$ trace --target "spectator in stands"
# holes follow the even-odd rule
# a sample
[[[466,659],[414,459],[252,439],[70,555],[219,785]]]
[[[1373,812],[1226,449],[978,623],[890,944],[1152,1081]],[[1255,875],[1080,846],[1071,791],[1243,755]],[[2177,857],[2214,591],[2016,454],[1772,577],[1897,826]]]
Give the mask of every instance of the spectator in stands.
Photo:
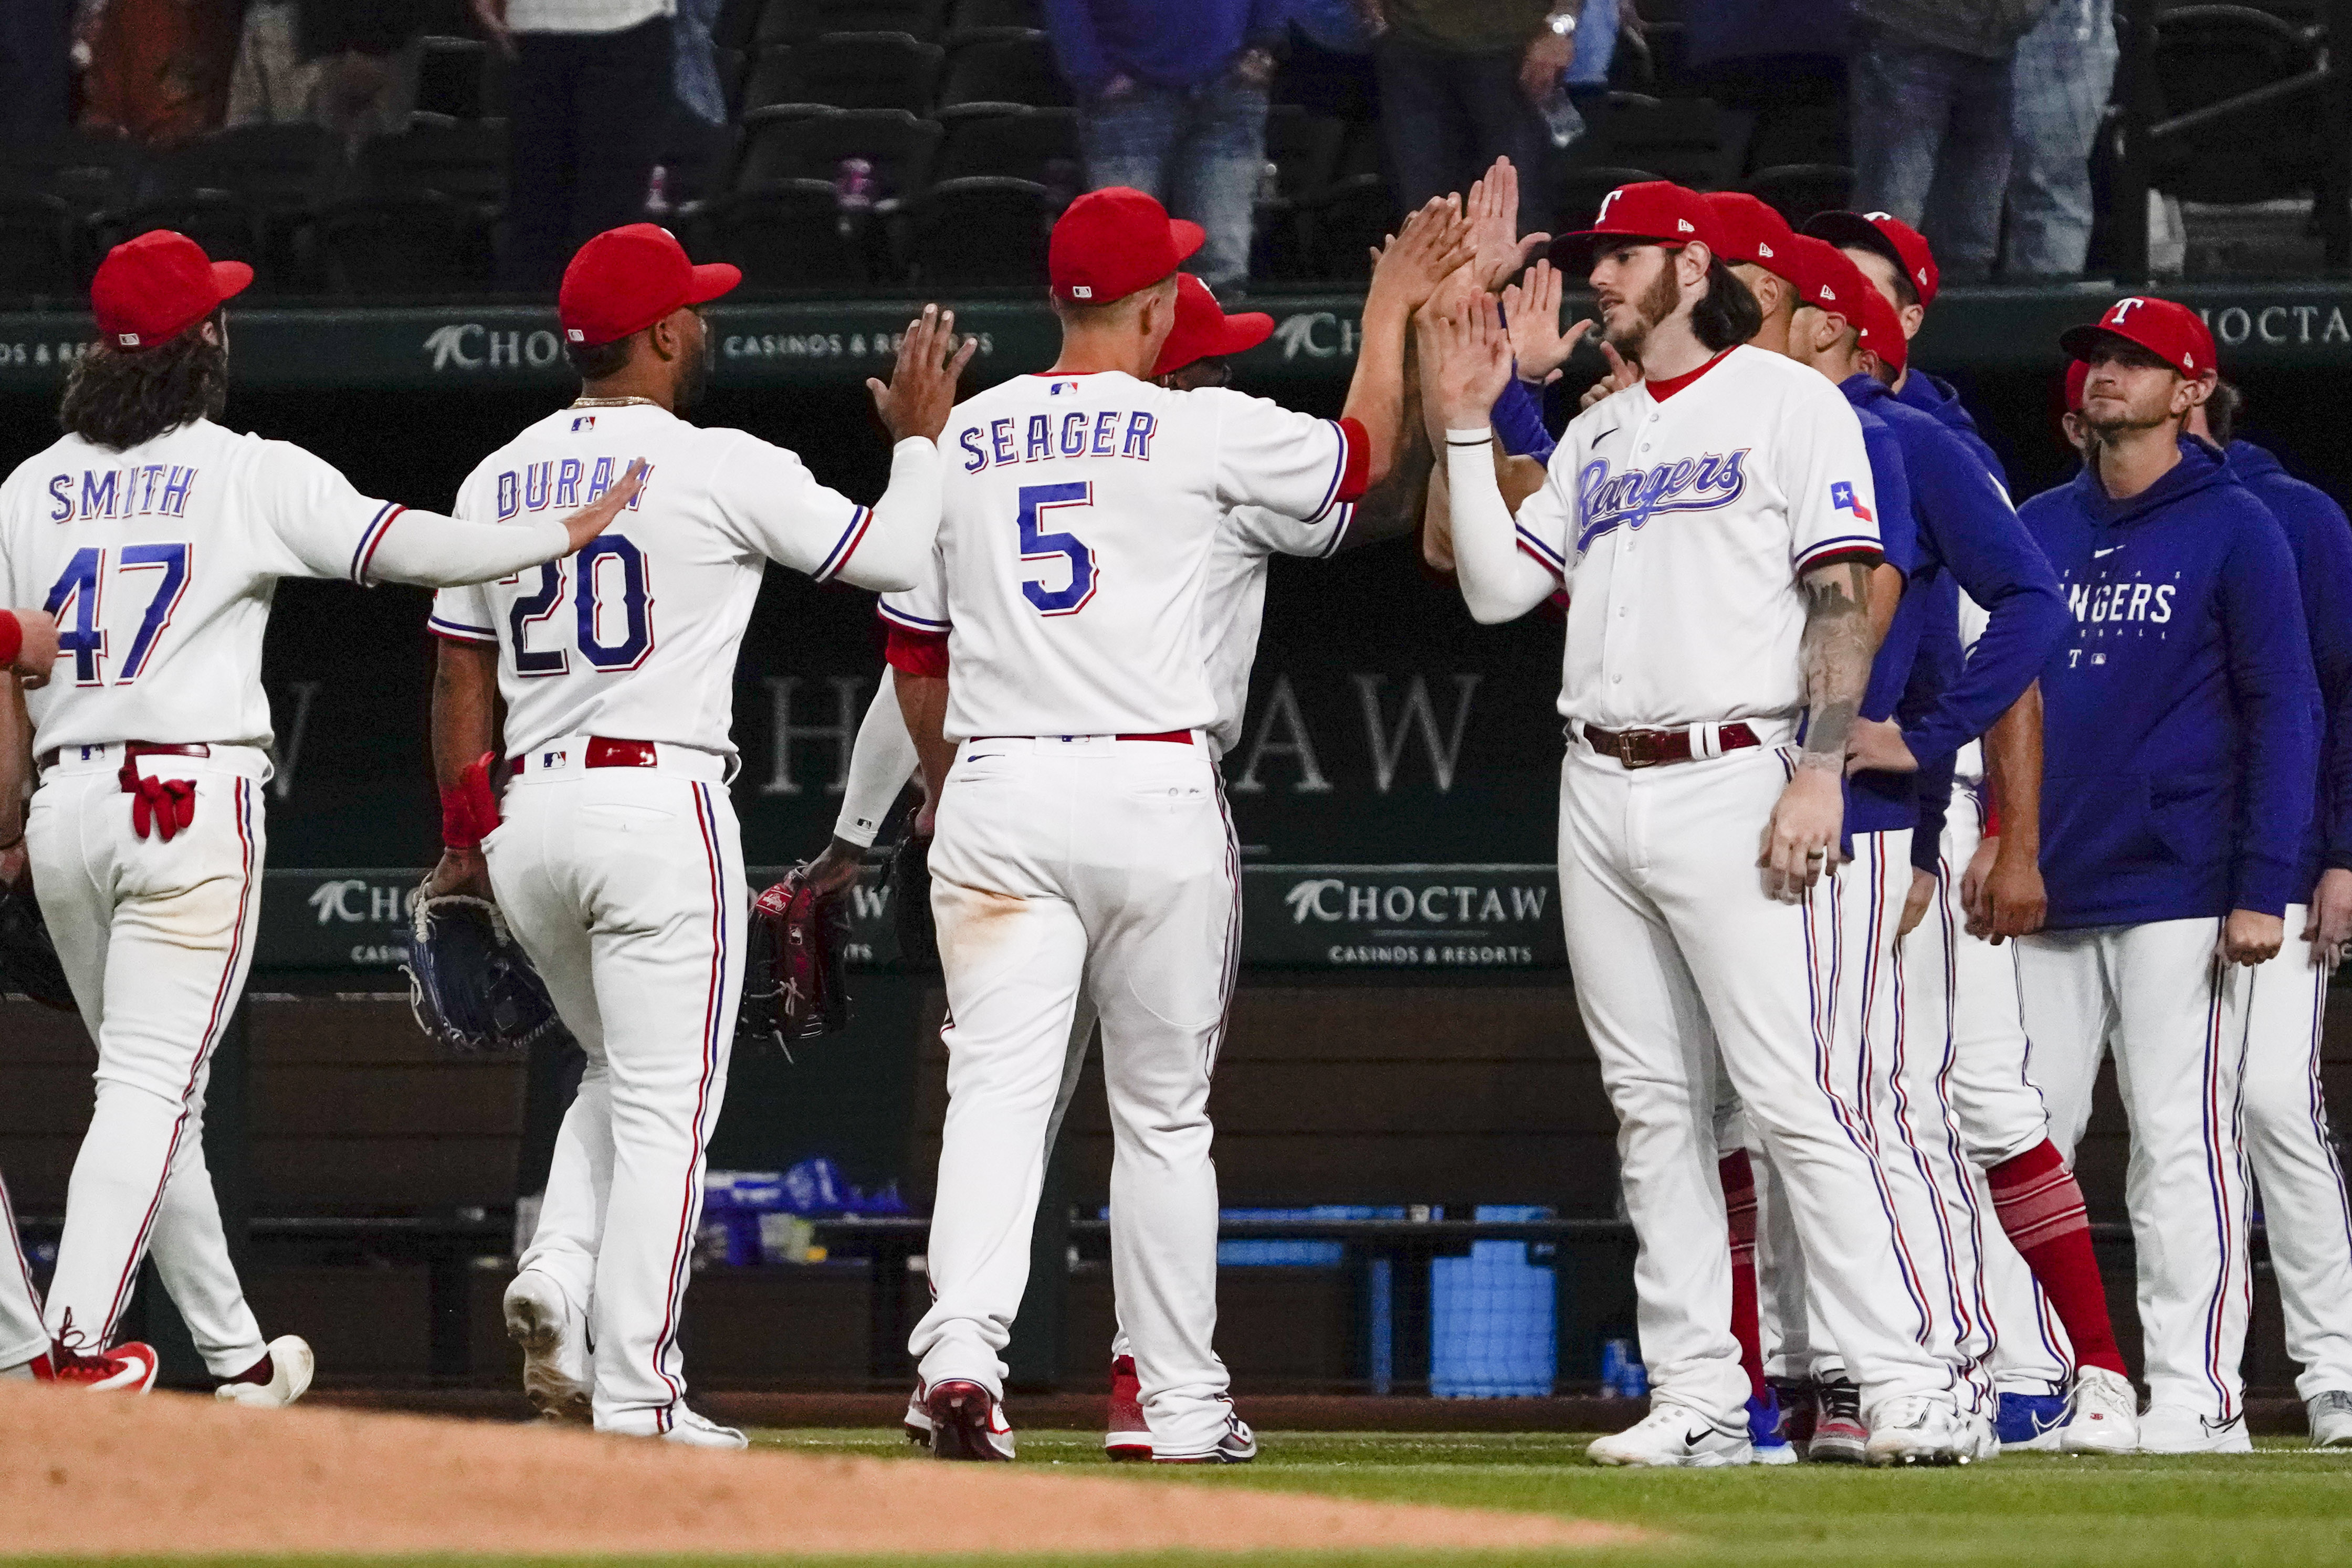
[[[217,128],[222,123],[237,35],[236,5],[230,0],[108,0],[93,16],[79,19],[76,31],[89,51],[84,74],[81,123],[89,129],[117,133],[152,145],[172,145]]]
[[[230,85],[226,124],[317,123],[352,139],[402,130],[414,98],[414,66],[397,57],[427,26],[425,7],[416,0],[257,0],[247,7]]]
[[[2018,45],[2012,67],[2011,165],[2007,190],[2009,221],[2002,246],[2002,273],[2011,279],[2079,276],[2087,256],[2095,213],[2088,162],[2111,89],[2119,56],[2111,0],[2058,0]]]
[[[1412,212],[1432,197],[1464,190],[1496,156],[1507,156],[1536,192],[1544,189],[1553,145],[1542,112],[1575,61],[1574,30],[1582,0],[1376,0],[1387,27],[1376,51],[1386,152],[1399,212]]]
[[[1129,186],[1160,199],[1172,215],[1199,224],[1207,233],[1194,268],[1213,291],[1241,285],[1248,272],[1254,203],[1265,165],[1265,126],[1276,45],[1284,35],[1290,0],[1199,0],[1181,7],[1158,0],[1045,0],[1047,28],[1059,67],[1078,101],[1080,134],[1088,189]]]
[[[2052,0],[1854,0],[1855,23],[1848,69],[1855,176],[1853,202],[1857,210],[1887,212],[1926,233],[1948,279],[1987,277],[1994,262],[2003,196],[2009,183],[2013,58],[2018,43]]]
[[[673,26],[677,0],[472,0],[476,16],[514,60],[509,84],[509,243],[501,279],[510,288],[542,291],[553,287],[572,252],[594,234],[643,218],[658,146],[673,118]]]

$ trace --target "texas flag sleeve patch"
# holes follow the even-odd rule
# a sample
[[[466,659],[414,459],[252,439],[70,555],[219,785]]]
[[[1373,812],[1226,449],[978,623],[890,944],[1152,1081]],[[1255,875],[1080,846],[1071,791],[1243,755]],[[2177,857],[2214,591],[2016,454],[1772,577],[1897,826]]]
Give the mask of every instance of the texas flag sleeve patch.
[[[1857,497],[1851,483],[1842,481],[1832,484],[1831,497],[1834,508],[1851,511],[1860,521],[1875,521],[1873,514]]]

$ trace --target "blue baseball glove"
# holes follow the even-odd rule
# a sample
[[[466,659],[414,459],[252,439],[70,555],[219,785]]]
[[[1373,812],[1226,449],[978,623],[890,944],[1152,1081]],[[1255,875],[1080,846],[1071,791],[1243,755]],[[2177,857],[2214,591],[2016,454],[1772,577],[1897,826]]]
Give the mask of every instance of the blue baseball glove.
[[[419,1027],[428,1037],[459,1053],[520,1051],[562,1027],[546,988],[493,904],[477,897],[453,894],[417,898],[413,914],[404,970],[410,978],[412,1011]]]

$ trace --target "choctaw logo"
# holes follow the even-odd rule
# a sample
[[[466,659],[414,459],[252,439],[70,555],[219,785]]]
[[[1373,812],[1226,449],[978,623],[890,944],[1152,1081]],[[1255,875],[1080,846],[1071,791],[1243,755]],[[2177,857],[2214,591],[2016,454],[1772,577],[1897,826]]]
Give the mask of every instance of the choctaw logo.
[[[1579,509],[1582,523],[1575,549],[1580,557],[1596,538],[1620,527],[1638,529],[1658,514],[1717,509],[1736,501],[1745,489],[1744,460],[1749,449],[1743,448],[1727,455],[1708,454],[1697,459],[1685,458],[1647,469],[1630,468],[1613,475],[1606,459],[1594,460],[1582,469],[1578,481]]]

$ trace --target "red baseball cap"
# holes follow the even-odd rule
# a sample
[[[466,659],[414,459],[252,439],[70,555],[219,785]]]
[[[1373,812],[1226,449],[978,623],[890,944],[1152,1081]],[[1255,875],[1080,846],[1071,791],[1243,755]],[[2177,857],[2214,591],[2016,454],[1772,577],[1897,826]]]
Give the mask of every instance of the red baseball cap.
[[[1703,199],[1712,211],[1720,240],[1720,254],[1727,262],[1748,262],[1785,277],[1789,247],[1796,236],[1780,213],[1756,196],[1742,192],[1717,192],[1706,194]]]
[[[1818,214],[1805,225],[1805,233],[1842,247],[1851,246],[1870,250],[1885,257],[1911,281],[1923,306],[1931,305],[1938,290],[1939,272],[1928,244],[1916,229],[1886,213],[1832,212]]]
[[[1554,259],[1583,260],[1605,239],[1633,239],[1674,249],[1693,242],[1703,243],[1727,260],[1733,258],[1722,243],[1717,213],[1699,193],[1667,181],[1647,181],[1620,186],[1602,198],[1591,228],[1560,235],[1551,247]]]
[[[2070,361],[2063,382],[2063,407],[2066,412],[2078,413],[2083,409],[2088,375],[2090,367],[2086,361],[2077,359]]]
[[[1167,376],[1202,360],[1224,357],[1246,351],[1269,339],[1275,325],[1271,315],[1259,312],[1224,314],[1209,287],[1192,274],[1179,273],[1175,322],[1150,372],[1153,378]]]
[[[96,271],[91,287],[91,304],[99,329],[109,345],[136,350],[161,345],[205,319],[224,301],[245,289],[254,278],[252,267],[239,261],[213,262],[195,242],[172,230],[153,230],[112,247]]]
[[[1860,325],[1861,294],[1875,292],[1853,261],[1830,242],[1806,235],[1795,235],[1789,243],[1788,264],[1781,273],[1797,291],[1800,302],[1845,318],[1849,322]]]
[[[616,341],[650,326],[685,306],[703,303],[724,295],[740,283],[740,269],[727,263],[693,265],[672,233],[652,223],[637,223],[602,232],[584,244],[568,265],[559,292],[559,315],[566,342],[591,346]]]
[[[1853,277],[1861,285],[1857,308],[1847,315],[1858,330],[1860,346],[1872,351],[1894,376],[1899,377],[1907,361],[1908,343],[1895,306],[1854,267]]]
[[[2179,303],[2151,297],[2126,297],[2110,307],[2096,324],[2072,328],[2061,335],[2060,347],[2074,358],[2086,361],[2106,338],[2119,338],[2156,354],[2186,378],[2194,379],[2219,369],[2214,342],[2209,329],[2196,312]]]
[[[1049,273],[1054,297],[1071,303],[1107,304],[1160,282],[1200,248],[1206,235],[1200,225],[1170,218],[1160,202],[1132,187],[1114,186],[1089,192],[1073,201],[1054,225],[1049,243]]]

